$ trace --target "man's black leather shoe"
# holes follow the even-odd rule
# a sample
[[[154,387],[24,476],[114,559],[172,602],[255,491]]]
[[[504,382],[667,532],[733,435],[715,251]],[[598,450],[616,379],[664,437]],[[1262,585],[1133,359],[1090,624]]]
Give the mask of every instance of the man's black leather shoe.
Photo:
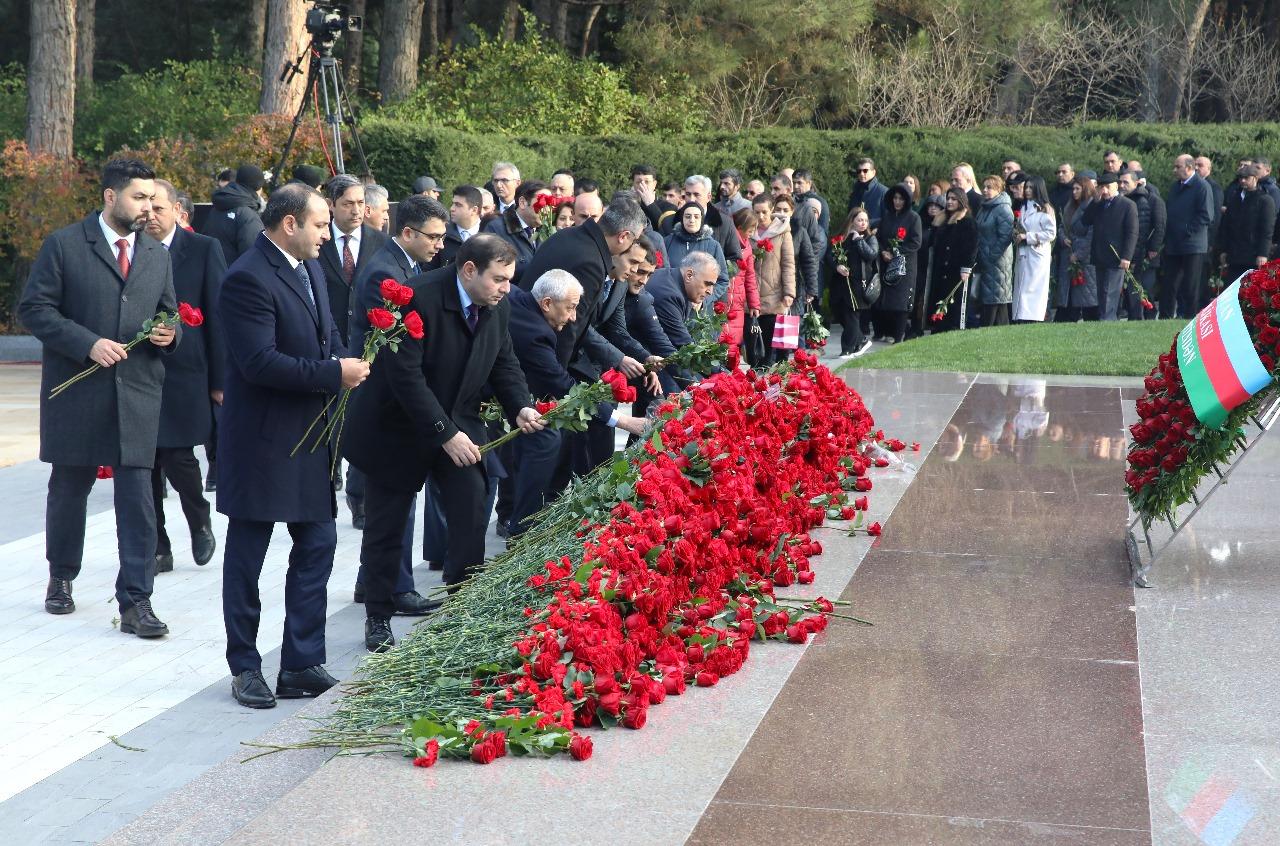
[[[426,563],[429,571],[437,571],[435,572],[443,571],[443,561],[437,561],[427,560]]]
[[[339,473],[334,480],[334,487],[337,492],[342,492],[344,487],[344,481],[343,477],[341,473]]]
[[[510,535],[510,529],[507,523],[502,520],[498,520],[495,529],[496,535],[501,538],[508,538]]]
[[[172,554],[157,554],[155,558],[156,564],[156,573],[172,572],[174,564],[174,558]]]
[[[69,614],[75,611],[75,605],[72,595],[72,580],[66,579],[50,578],[46,593],[45,608],[48,613],[58,615]]]
[[[122,610],[120,620],[120,632],[128,634],[134,634],[141,638],[157,638],[169,634],[169,630],[166,624],[159,620],[154,613],[149,599],[138,600],[132,607]]]
[[[205,492],[216,492],[216,462],[210,460],[204,488]]]
[[[193,555],[196,565],[205,566],[212,558],[216,549],[216,539],[210,525],[206,525],[193,533],[192,546]]]
[[[278,698],[292,699],[318,696],[337,684],[337,680],[333,677],[320,664],[299,670],[280,670],[277,680],[275,693]]]
[[[259,670],[247,670],[234,677],[232,683],[233,696],[239,704],[248,708],[263,709],[276,707],[276,699]]]
[[[365,624],[365,644],[368,651],[378,653],[385,652],[397,644],[387,618],[377,617],[367,617]]]
[[[438,609],[444,601],[438,598],[428,599],[416,591],[410,591],[394,594],[393,598],[395,609],[395,614],[399,616],[424,616]]]

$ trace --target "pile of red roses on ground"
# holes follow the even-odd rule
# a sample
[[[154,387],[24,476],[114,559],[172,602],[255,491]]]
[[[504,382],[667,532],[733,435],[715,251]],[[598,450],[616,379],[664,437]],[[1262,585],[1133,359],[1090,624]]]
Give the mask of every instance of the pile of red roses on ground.
[[[1126,491],[1135,513],[1142,517],[1144,528],[1161,519],[1171,519],[1173,510],[1189,500],[1202,478],[1227,461],[1242,444],[1243,424],[1270,387],[1232,411],[1221,429],[1205,428],[1196,418],[1179,371],[1175,336],[1169,352],[1163,354],[1144,381],[1145,394],[1135,402],[1139,421],[1130,427],[1131,440],[1125,477]],[[1254,346],[1267,370],[1275,376],[1280,352],[1280,261],[1273,261],[1246,275],[1240,286],[1240,306]]]
[[[371,657],[366,673],[336,715],[350,725],[371,726],[389,723],[386,709],[412,709],[399,748],[409,750],[417,766],[432,766],[440,756],[488,763],[505,754],[568,754],[580,760],[591,756],[591,740],[578,732],[588,726],[643,728],[652,709],[691,686],[711,686],[742,668],[755,639],[803,643],[826,627],[835,604],[821,597],[791,600],[775,597],[775,588],[814,582],[810,559],[823,549],[808,533],[828,517],[850,518],[867,507],[866,496],[851,497],[872,487],[861,448],[874,424],[860,397],[810,354],[799,350],[792,360],[764,373],[734,370],[717,373],[661,404],[652,434],[619,460],[578,483],[543,515],[552,529],[527,533],[532,549],[513,548],[392,652]],[[353,734],[344,728],[331,743],[354,747]],[[522,607],[492,598],[504,590],[521,599]],[[416,680],[389,699],[387,691],[407,678]],[[478,645],[492,631],[515,636],[493,635],[492,648]],[[458,652],[472,656],[459,665]]]

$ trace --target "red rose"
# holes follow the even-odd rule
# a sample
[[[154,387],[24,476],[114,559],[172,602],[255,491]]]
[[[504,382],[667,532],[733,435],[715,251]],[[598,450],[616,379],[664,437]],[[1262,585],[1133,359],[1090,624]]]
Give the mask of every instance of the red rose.
[[[807,643],[808,629],[800,624],[794,624],[787,627],[786,634],[789,641],[800,644]]]
[[[664,267],[664,256],[661,250],[655,250],[655,267],[660,269],[660,268]]]
[[[633,707],[628,709],[621,722],[625,727],[637,730],[643,728],[647,720],[647,708],[639,708]]]
[[[857,510],[862,511],[866,511],[868,507],[868,497],[864,496],[855,499],[853,507]]]
[[[591,757],[593,750],[593,742],[591,738],[574,734],[570,742],[569,749],[572,759],[579,761],[585,761]]]
[[[181,322],[190,327],[199,327],[204,321],[203,315],[200,309],[187,303],[179,303],[178,308],[178,314]]]
[[[98,466],[96,473],[96,479],[109,479],[113,478],[113,469],[109,466]]]
[[[842,244],[844,240],[844,236],[838,235],[830,237],[830,242],[833,247],[836,247]]]
[[[722,301],[719,301],[714,304],[713,309],[714,313],[718,315],[724,314],[728,311],[728,307],[726,303]]]
[[[882,528],[880,522],[872,522],[867,528],[868,535],[873,536],[880,536],[882,532]]]
[[[704,670],[697,673],[696,678],[696,682],[698,686],[708,687],[716,685],[720,679],[718,674],[709,670]]]
[[[760,241],[759,240],[759,244],[765,253],[772,253],[774,249],[774,246],[771,240],[767,238]]]
[[[498,757],[497,749],[490,742],[484,741],[475,745],[472,749],[470,755],[470,759],[474,762],[480,764],[489,764]]]
[[[424,746],[424,755],[414,758],[413,765],[417,767],[429,768],[437,762],[439,745],[437,740],[431,739]]]
[[[535,410],[541,415],[545,415],[556,407],[556,401],[543,401],[535,403]]]
[[[403,316],[403,322],[406,332],[411,338],[419,340],[424,337],[424,328],[423,321],[419,314],[415,311],[410,311]]]
[[[384,331],[392,329],[395,325],[396,320],[393,314],[385,308],[373,308],[368,311],[367,315],[369,322],[373,327]]]
[[[398,283],[395,279],[387,278],[380,283],[380,294],[383,299],[397,306],[409,305],[413,296],[413,289]]]
[[[903,227],[899,227],[897,230],[896,237],[900,240],[906,238],[907,234],[907,230]]]
[[[871,480],[865,477],[860,477],[855,480],[855,490],[859,492],[865,492],[871,490],[873,486]]]

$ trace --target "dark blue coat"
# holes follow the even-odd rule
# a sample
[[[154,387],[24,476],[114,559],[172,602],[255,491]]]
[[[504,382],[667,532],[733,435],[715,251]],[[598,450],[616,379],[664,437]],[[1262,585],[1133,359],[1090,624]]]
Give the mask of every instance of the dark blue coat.
[[[525,232],[523,224],[518,217],[515,208],[509,208],[506,212],[493,218],[482,226],[482,232],[497,234],[513,246],[517,253],[517,260],[512,280],[514,285],[520,285],[525,270],[534,256],[536,245]],[[528,290],[537,279],[531,278],[528,285],[521,286]]]
[[[323,522],[336,517],[336,499],[330,472],[332,455],[326,447],[311,453],[307,444],[291,459],[290,452],[329,399],[341,390],[341,368],[336,358],[347,355],[330,311],[323,271],[317,261],[306,261],[315,303],[282,252],[262,233],[253,246],[232,265],[224,278],[217,311],[227,347],[224,403],[218,429],[218,511],[230,517],[267,522]]]
[[[627,332],[636,342],[642,345],[646,352],[645,359],[650,354],[665,357],[675,352],[675,348],[667,337],[654,309],[652,294],[643,289],[637,294],[626,293],[624,305],[624,313]],[[664,393],[674,392],[678,387],[664,369],[659,374]]]
[[[587,220],[582,224],[558,231],[540,246],[521,277],[519,286],[527,291],[546,270],[559,269],[568,271],[584,288],[575,319],[559,334],[560,360],[568,363],[579,348],[597,307],[604,280],[611,270],[612,258],[603,232],[595,221]]]
[[[1165,251],[1167,255],[1191,255],[1209,252],[1209,230],[1214,220],[1216,211],[1213,191],[1207,182],[1197,174],[1193,174],[1185,184],[1177,180],[1171,187],[1166,202],[1166,234]]]
[[[687,324],[693,314],[692,305],[685,294],[682,276],[677,268],[665,267],[655,272],[646,287],[645,291],[652,296],[655,313],[666,336],[673,347],[677,348],[693,342]]]
[[[183,342],[170,356],[163,357],[166,372],[164,384],[157,446],[162,448],[189,447],[207,443],[212,433],[212,404],[210,392],[223,389],[225,358],[222,333],[218,324],[217,299],[226,266],[221,246],[216,239],[189,232],[179,227],[175,231],[169,250],[177,301],[200,308],[205,319],[200,327],[186,327]]]

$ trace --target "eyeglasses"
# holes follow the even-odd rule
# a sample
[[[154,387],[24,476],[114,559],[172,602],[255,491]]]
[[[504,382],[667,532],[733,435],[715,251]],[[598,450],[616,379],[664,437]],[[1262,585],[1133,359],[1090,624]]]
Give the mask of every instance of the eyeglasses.
[[[405,226],[421,235],[430,243],[441,243],[445,237],[445,233],[434,234],[425,232],[412,226]]]
[[[856,171],[861,174],[868,174],[874,172],[869,168],[860,168]]]
[[[498,178],[496,177],[491,180],[495,184],[507,184],[516,181],[515,179],[511,178]]]

